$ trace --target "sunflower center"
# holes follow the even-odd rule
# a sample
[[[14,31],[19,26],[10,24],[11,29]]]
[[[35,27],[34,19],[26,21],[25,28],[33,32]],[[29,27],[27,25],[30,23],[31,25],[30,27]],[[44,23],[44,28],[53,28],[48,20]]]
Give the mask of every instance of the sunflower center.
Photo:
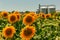
[[[7,16],[7,13],[4,13],[4,16]]]
[[[8,28],[6,31],[6,35],[11,35],[12,31],[12,30]]]
[[[44,15],[41,16],[44,17]]]
[[[45,16],[48,17],[49,17],[49,15]]]
[[[32,21],[32,17],[29,16],[26,18],[26,22],[30,22],[29,23]]]
[[[26,36],[30,36],[32,34],[32,30],[28,28],[24,30],[24,35]]]
[[[15,16],[11,16],[10,20],[13,21],[17,20],[16,19],[16,17]]]

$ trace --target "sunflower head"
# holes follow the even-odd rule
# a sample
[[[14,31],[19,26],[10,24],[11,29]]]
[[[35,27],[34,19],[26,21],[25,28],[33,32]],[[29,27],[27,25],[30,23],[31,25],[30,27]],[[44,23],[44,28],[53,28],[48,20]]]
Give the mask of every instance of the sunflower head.
[[[46,18],[46,14],[41,14],[42,19],[43,18]]]
[[[16,13],[17,19],[17,21],[20,21],[21,15],[19,12],[17,15]]]
[[[35,33],[36,32],[35,27],[31,26],[25,26],[27,27],[23,28],[20,34],[21,39],[22,38],[29,39],[33,37]]]
[[[16,14],[17,18],[17,21],[20,21],[21,15],[20,14]]]
[[[40,12],[42,13],[39,13],[40,18],[44,13]]]
[[[33,16],[35,16],[37,14],[33,12],[28,13]]]
[[[14,26],[10,26],[3,28],[2,33],[5,38],[12,38],[15,32],[16,32]]]
[[[41,16],[38,14],[36,14],[35,18],[36,16],[36,19]]]
[[[46,18],[50,18],[51,16],[50,12],[49,14],[46,14]]]
[[[1,14],[4,18],[7,18],[8,16],[8,12],[6,11],[2,11]]]
[[[35,18],[34,17],[30,15],[26,15],[23,19],[23,23],[26,25],[30,25],[34,22]]]
[[[21,14],[17,11],[14,11],[14,14]]]
[[[32,16],[35,17],[36,20],[38,17],[36,13],[34,12],[30,12],[32,13],[28,13]]]
[[[16,14],[10,14],[8,17],[8,21],[11,23],[15,23],[17,21],[17,17]]]

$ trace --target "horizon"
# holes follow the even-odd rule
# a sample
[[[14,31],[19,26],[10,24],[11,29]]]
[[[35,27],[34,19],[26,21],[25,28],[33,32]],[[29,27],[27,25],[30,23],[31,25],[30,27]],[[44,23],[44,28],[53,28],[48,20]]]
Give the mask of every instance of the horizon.
[[[59,1],[55,0],[7,0],[3,1],[5,0],[0,0],[0,11],[6,10],[7,11],[14,11],[12,10],[18,11],[16,10],[21,11],[37,11],[38,7],[39,4],[44,5],[56,5],[56,10],[60,10],[60,4],[59,6],[60,0]]]

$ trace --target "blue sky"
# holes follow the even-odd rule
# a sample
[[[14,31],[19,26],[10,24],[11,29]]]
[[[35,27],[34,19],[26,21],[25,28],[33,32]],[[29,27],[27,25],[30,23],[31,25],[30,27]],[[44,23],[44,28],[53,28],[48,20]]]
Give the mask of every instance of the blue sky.
[[[58,4],[60,4],[60,0],[0,0],[0,11],[4,10],[9,11],[17,10],[20,11],[28,11],[26,10],[31,11],[36,11],[38,7],[38,4],[45,5],[49,5],[53,4],[56,5],[56,9],[59,10],[60,9],[60,5]]]

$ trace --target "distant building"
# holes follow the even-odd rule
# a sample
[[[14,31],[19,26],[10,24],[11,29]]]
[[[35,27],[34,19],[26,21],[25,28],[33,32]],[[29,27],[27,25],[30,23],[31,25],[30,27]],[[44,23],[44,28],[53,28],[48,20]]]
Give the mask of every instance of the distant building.
[[[43,12],[47,14],[48,13],[55,12],[56,10],[56,9],[55,5],[40,5],[39,3],[39,7],[36,12],[37,13]]]

